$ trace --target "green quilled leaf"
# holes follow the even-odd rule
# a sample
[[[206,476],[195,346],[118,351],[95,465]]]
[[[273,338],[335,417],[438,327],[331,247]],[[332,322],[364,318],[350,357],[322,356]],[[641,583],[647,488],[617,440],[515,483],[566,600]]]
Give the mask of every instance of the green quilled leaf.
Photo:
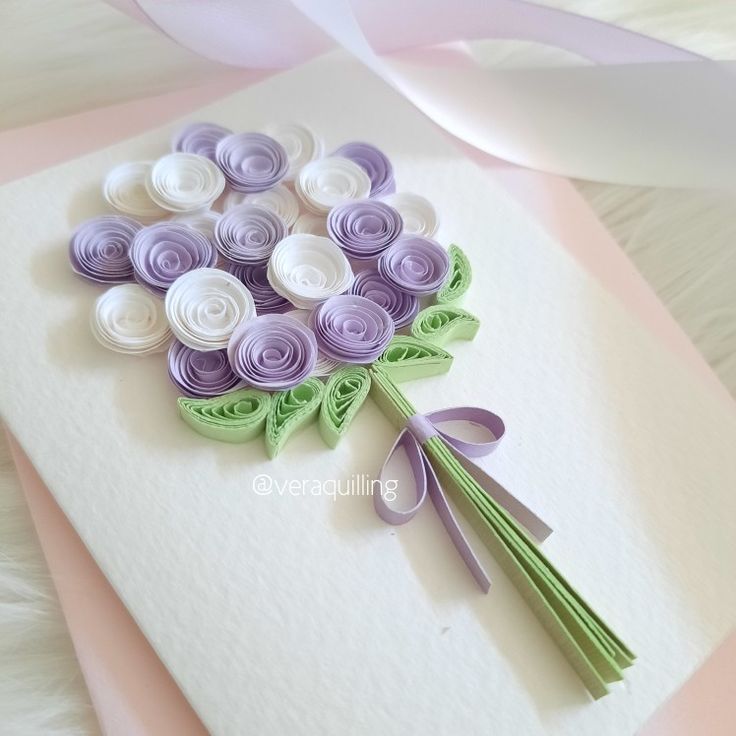
[[[320,411],[319,424],[320,434],[327,445],[334,448],[347,430],[356,414],[364,402],[368,395],[370,387],[370,374],[366,368],[359,366],[346,366],[331,375],[326,385]]]
[[[310,378],[294,388],[274,394],[272,398],[271,408],[266,419],[265,442],[267,454],[271,459],[280,453],[289,437],[299,429],[316,419],[324,393],[324,385],[318,378]]]
[[[260,434],[264,428],[271,403],[271,397],[268,393],[253,389],[242,389],[216,398],[202,399],[179,397],[177,403],[181,417],[190,427],[203,436],[220,441],[235,443],[245,442]]]
[[[419,312],[411,325],[411,332],[414,337],[441,346],[453,339],[459,339],[472,340],[478,332],[480,322],[474,315],[467,311],[458,307],[450,305],[432,305]]]
[[[435,299],[436,303],[445,305],[458,301],[467,292],[472,280],[472,271],[470,263],[466,255],[459,246],[453,244],[449,247],[448,252],[450,259],[450,268],[448,276],[444,284],[436,295]]]
[[[412,336],[397,335],[392,340],[382,355],[375,361],[393,380],[398,382],[431,376],[447,372],[450,368],[453,360],[452,355],[443,349],[430,343]]]

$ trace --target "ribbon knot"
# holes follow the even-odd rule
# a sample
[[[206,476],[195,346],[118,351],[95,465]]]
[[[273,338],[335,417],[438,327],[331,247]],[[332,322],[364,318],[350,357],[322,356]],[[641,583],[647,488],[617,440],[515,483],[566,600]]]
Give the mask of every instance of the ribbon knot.
[[[513,516],[539,541],[544,541],[553,530],[531,510],[478,466],[471,458],[487,455],[495,450],[505,433],[505,425],[499,416],[487,410],[474,407],[455,407],[411,416],[395,441],[380,472],[378,492],[373,495],[376,512],[383,520],[393,525],[408,523],[416,514],[429,495],[447,531],[469,570],[483,591],[487,593],[491,581],[469,544],[454,514],[433,467],[423,447],[431,438],[440,437],[463,467],[478,483],[484,492]],[[395,493],[390,500],[385,492],[387,468],[393,456],[401,449],[406,453],[415,485],[416,501],[409,509],[399,510],[389,505],[389,500],[395,501]],[[482,441],[470,441],[457,436],[441,426],[445,422],[463,423],[474,428],[482,427],[490,434],[490,439]]]

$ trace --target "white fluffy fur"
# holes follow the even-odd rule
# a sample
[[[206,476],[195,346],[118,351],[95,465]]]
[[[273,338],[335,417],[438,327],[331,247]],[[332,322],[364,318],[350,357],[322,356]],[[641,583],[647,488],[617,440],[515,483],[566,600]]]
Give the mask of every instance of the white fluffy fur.
[[[217,68],[116,12],[100,0],[2,0],[4,42],[0,46],[0,68],[13,71],[0,94],[0,128],[16,126],[206,80]],[[644,189],[577,182],[584,195],[733,393],[736,393],[736,248],[736,217],[731,199],[725,195]],[[64,624],[3,439],[0,434],[0,732],[5,736],[84,736],[98,732]],[[645,32],[716,58],[736,58],[736,14],[732,0],[554,0],[547,2]]]

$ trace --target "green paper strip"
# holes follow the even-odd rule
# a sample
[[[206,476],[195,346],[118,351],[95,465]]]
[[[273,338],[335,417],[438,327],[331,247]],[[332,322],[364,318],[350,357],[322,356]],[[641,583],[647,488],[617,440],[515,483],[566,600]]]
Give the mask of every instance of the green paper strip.
[[[366,368],[359,366],[346,366],[331,375],[326,385],[319,416],[319,429],[322,437],[327,445],[334,448],[347,430],[353,419],[367,397],[370,389],[370,374]]]
[[[384,352],[373,365],[378,365],[394,380],[398,382],[431,376],[447,372],[450,368],[453,359],[451,354],[441,348],[423,340],[411,336],[397,335],[392,340]]]
[[[608,683],[623,679],[622,669],[631,665],[636,657],[599,617],[540,551],[518,523],[483,490],[457,459],[443,439],[436,436],[425,441],[423,448],[444,487],[535,613],[539,620],[556,642],[593,697],[598,698],[608,693]],[[398,427],[403,427],[409,417],[415,414],[414,408],[382,368],[375,366],[372,370],[372,394],[379,406]]]
[[[453,244],[449,247],[448,252],[450,259],[450,269],[448,277],[435,298],[436,303],[445,305],[458,301],[467,292],[472,280],[472,269],[468,258],[459,246]]]
[[[299,429],[316,419],[324,393],[324,385],[318,378],[310,378],[294,388],[274,394],[272,398],[271,409],[266,418],[265,443],[268,456],[272,458],[279,454],[289,437]]]
[[[432,305],[418,313],[411,326],[411,332],[414,337],[441,346],[453,339],[459,339],[472,340],[478,332],[480,322],[474,315],[467,311],[458,307],[449,305]]]
[[[177,402],[181,418],[192,428],[201,435],[215,440],[233,443],[241,443],[252,439],[263,431],[271,403],[271,398],[268,393],[253,389],[242,389],[216,398],[202,399],[179,397]]]

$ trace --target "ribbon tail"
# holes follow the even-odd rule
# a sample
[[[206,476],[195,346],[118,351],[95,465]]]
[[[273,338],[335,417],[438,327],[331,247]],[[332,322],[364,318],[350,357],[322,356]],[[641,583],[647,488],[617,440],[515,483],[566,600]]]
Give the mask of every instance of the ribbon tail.
[[[456,518],[432,466],[426,455],[422,451],[427,482],[427,489],[434,506],[448,533],[460,555],[479,586],[484,593],[489,592],[491,581],[471,547]]]
[[[485,492],[489,496],[500,505],[531,533],[536,540],[542,542],[550,536],[553,530],[538,515],[506,489],[491,476],[482,469],[471,459],[450,442],[446,442],[450,449],[457,459]]]

